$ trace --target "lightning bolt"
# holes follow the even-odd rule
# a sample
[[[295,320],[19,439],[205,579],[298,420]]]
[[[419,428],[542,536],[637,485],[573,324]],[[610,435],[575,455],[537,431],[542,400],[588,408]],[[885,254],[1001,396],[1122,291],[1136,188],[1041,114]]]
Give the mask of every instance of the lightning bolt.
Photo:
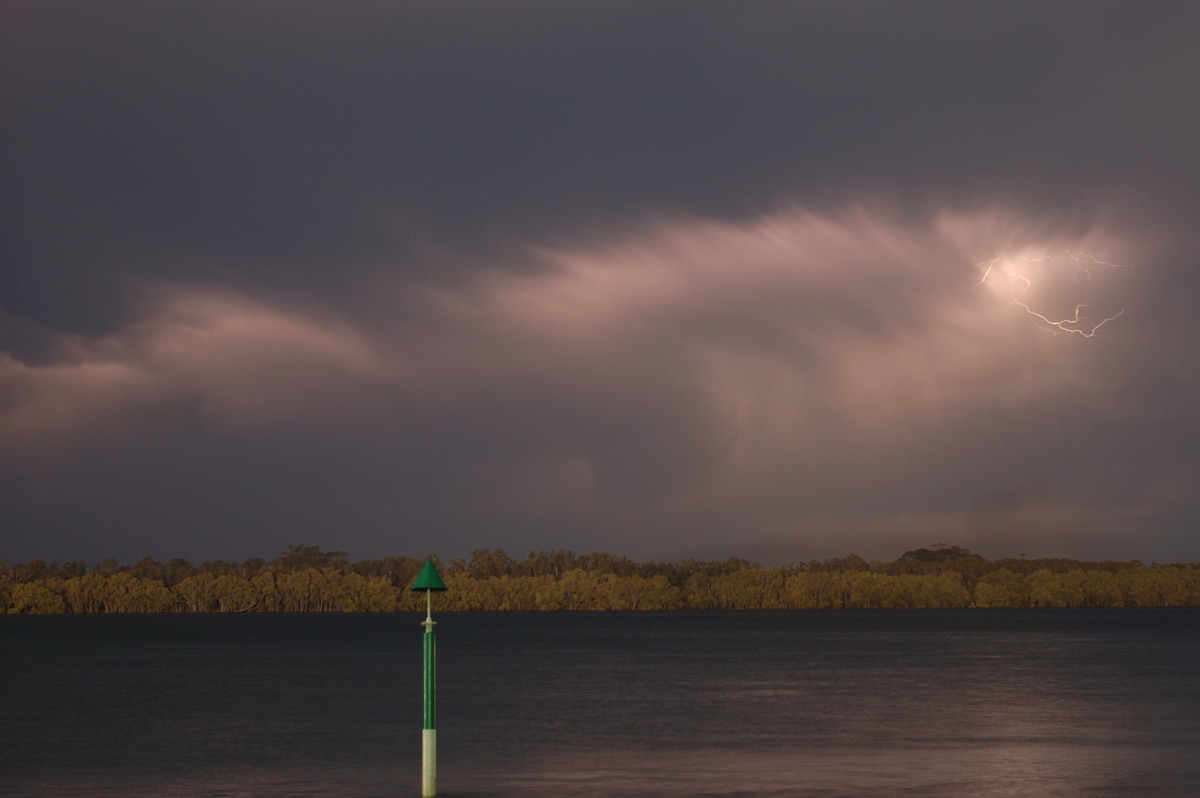
[[[1095,337],[1103,326],[1124,315],[1126,308],[1099,319],[1087,313],[1094,296],[1090,289],[1094,284],[1093,269],[1127,269],[1127,265],[1108,262],[1089,254],[1074,250],[1063,250],[1037,256],[1020,255],[1016,256],[998,255],[991,260],[975,264],[982,275],[972,290],[985,284],[994,273],[1002,276],[1004,288],[1012,303],[1053,331],[1060,331],[1086,338]],[[1046,264],[1059,254],[1069,257],[1075,266],[1071,284],[1088,286],[1074,302],[1073,311],[1059,318],[1034,308],[1036,302],[1029,296],[1035,287],[1035,280],[1026,269],[1020,269],[1014,262],[1030,264]]]

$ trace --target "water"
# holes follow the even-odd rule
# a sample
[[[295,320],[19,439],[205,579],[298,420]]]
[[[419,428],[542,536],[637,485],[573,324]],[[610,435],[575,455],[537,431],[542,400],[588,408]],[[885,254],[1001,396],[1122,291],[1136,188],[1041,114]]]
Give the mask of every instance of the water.
[[[1200,784],[1200,610],[1147,610],[534,614],[440,614],[439,623],[439,794],[450,798],[641,796],[1023,796],[1195,796]],[[402,615],[98,616],[0,617],[0,795],[46,798],[316,796],[335,798],[419,795],[421,617]]]

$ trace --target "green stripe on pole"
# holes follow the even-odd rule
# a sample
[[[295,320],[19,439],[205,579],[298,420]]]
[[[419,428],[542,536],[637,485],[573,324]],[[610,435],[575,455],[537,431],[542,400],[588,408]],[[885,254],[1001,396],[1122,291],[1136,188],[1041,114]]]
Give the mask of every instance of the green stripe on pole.
[[[436,729],[436,636],[432,630],[432,625],[428,625],[423,636],[424,677],[423,688],[423,729]]]
[[[423,624],[425,631],[423,635],[423,718],[422,743],[422,798],[436,798],[436,637],[433,630],[436,624],[431,617],[431,591],[427,589],[427,617]]]

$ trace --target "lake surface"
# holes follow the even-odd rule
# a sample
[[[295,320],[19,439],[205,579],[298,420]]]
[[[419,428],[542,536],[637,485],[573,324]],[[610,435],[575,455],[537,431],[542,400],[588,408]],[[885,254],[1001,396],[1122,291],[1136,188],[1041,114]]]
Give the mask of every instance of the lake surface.
[[[439,794],[451,798],[650,796],[954,796],[1194,796],[1200,793],[1200,610],[1126,610],[439,614]],[[0,795],[46,798],[316,796],[368,798],[420,795],[421,615],[332,615],[0,616]]]

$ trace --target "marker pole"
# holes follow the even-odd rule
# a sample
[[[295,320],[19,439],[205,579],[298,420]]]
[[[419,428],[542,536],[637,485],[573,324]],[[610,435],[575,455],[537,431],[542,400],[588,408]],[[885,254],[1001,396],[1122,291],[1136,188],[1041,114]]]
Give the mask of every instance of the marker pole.
[[[427,600],[427,615],[423,624],[423,716],[422,739],[422,798],[436,798],[436,636],[434,632],[435,623],[431,616],[432,592],[447,590],[431,559],[428,558],[412,586],[413,591],[425,591]]]
[[[422,624],[425,631],[423,635],[423,703],[422,752],[422,798],[435,798],[436,794],[436,636],[433,629],[436,624],[431,617],[431,590],[426,590],[427,600],[427,618]]]

